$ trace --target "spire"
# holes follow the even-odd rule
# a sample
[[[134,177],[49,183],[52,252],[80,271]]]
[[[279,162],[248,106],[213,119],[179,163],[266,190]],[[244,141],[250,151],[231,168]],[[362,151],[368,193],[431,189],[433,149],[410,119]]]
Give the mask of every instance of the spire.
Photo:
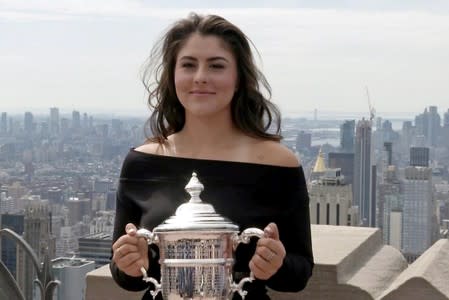
[[[322,150],[320,147],[319,153],[316,160],[315,165],[313,169],[313,172],[316,173],[320,173],[325,172],[326,168],[325,163],[324,153],[323,155]]]

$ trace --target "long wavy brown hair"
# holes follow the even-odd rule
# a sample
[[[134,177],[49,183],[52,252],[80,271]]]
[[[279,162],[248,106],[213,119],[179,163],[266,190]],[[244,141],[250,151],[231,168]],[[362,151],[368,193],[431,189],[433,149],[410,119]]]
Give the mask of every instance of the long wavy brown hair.
[[[280,132],[280,112],[276,105],[271,102],[271,88],[264,76],[255,64],[251,49],[250,41],[240,29],[222,17],[215,15],[202,16],[192,12],[188,17],[177,21],[166,33],[153,48],[143,73],[143,83],[149,94],[148,103],[152,113],[145,125],[145,134],[149,141],[163,143],[170,134],[178,132],[183,128],[185,121],[185,111],[176,94],[174,80],[174,72],[177,56],[181,48],[189,37],[194,33],[217,36],[227,43],[236,59],[238,76],[238,89],[231,102],[232,119],[236,127],[249,136],[278,141],[282,139]],[[263,89],[267,95],[263,96]]]

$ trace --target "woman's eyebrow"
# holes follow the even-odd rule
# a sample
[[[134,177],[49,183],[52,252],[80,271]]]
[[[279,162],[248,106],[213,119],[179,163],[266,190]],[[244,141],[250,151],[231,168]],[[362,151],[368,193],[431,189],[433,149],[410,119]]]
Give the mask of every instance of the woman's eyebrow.
[[[215,57],[211,57],[207,59],[207,61],[211,62],[209,61],[223,60],[227,62],[229,62],[225,57],[219,56],[213,56]],[[192,56],[183,56],[179,59],[182,60],[192,60],[197,61],[198,59]]]

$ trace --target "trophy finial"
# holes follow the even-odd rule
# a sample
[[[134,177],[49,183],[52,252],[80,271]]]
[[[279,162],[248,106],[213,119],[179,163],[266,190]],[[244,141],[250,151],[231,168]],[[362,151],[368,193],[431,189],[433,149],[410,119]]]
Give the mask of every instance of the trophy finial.
[[[196,172],[193,172],[190,180],[186,186],[185,185],[185,190],[190,194],[191,198],[189,201],[191,203],[197,203],[202,202],[202,201],[199,196],[204,189],[204,185],[198,180]]]

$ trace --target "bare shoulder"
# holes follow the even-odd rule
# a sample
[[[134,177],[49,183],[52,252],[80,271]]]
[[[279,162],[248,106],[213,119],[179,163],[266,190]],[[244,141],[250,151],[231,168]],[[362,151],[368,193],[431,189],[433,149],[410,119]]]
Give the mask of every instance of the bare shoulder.
[[[300,161],[298,157],[287,147],[279,142],[273,141],[260,141],[255,148],[255,152],[257,153],[256,158],[259,163],[263,163],[273,165],[288,167],[297,167],[300,165]]]
[[[167,151],[167,145],[158,143],[156,142],[148,142],[134,149],[137,150],[135,151],[151,154],[165,155]]]

